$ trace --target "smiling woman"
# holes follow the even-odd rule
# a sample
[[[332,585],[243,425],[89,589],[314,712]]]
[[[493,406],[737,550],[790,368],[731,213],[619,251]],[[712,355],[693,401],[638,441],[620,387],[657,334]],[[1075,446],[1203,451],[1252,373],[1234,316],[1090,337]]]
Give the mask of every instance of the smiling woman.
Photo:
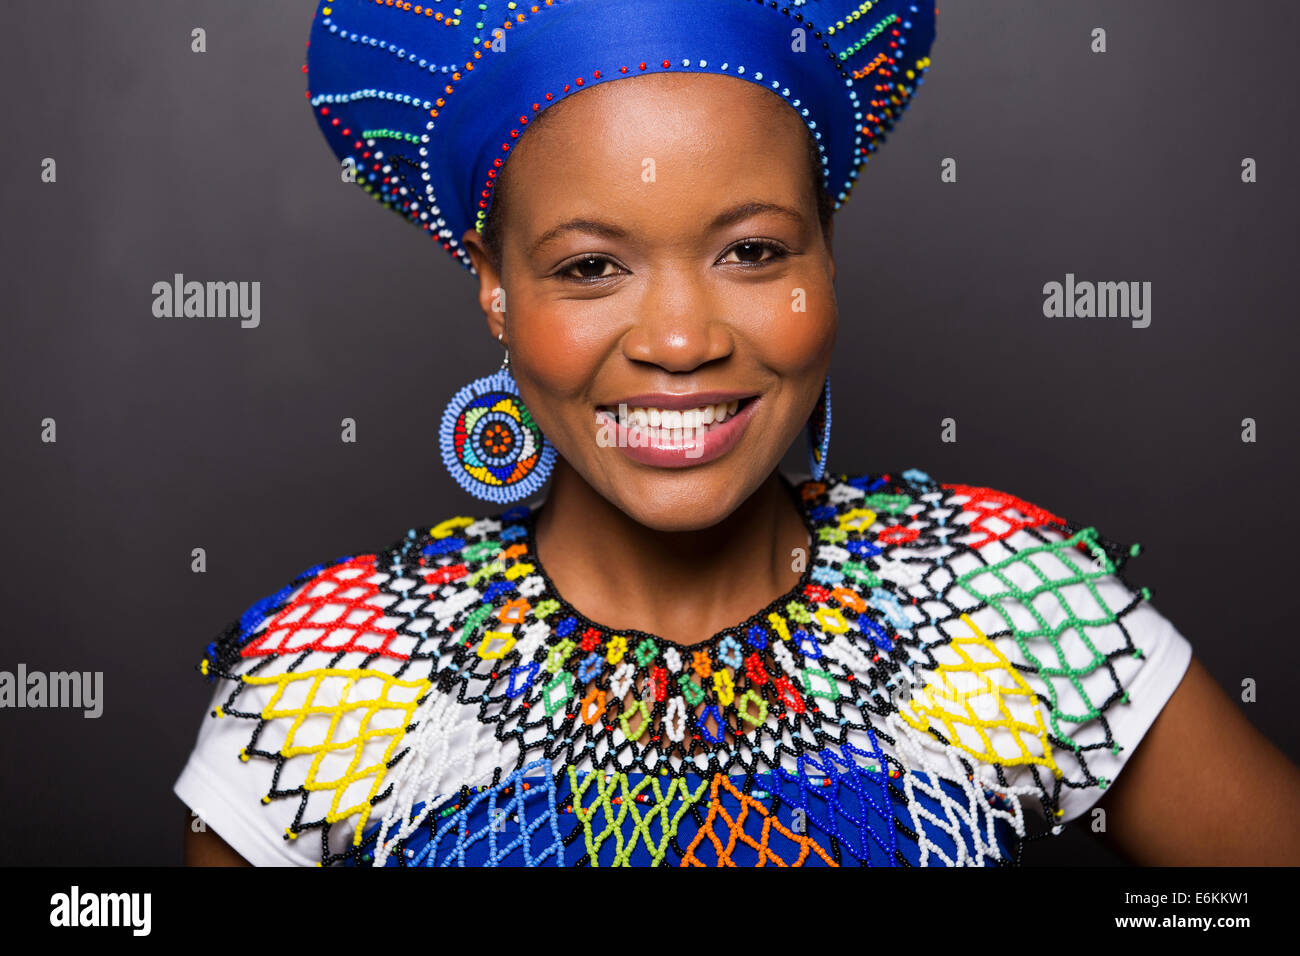
[[[598,509],[618,513],[605,541],[643,529],[696,533],[734,516],[736,545],[771,554],[772,504],[782,504],[775,473],[784,453],[799,435],[824,388],[835,337],[834,265],[806,162],[806,128],[795,112],[763,88],[728,76],[655,74],[593,87],[549,109],[546,124],[530,129],[511,152],[509,214],[500,228],[499,268],[475,229],[461,238],[476,268],[490,332],[507,344],[518,392],[558,454],[548,505],[541,518],[540,546],[546,549],[557,519]],[[679,623],[710,634],[792,582],[789,549],[805,544],[794,509],[786,507],[778,542],[786,559],[756,579],[748,562],[714,570],[711,583],[701,588],[697,561],[672,563],[665,585],[716,593]],[[642,409],[649,429],[703,428],[696,449],[680,434],[605,448],[597,439],[603,409]],[[724,422],[701,423],[705,406],[724,405]],[[770,516],[761,522],[741,506],[767,485],[755,504]],[[658,618],[666,605],[651,599],[643,610]],[[586,569],[574,569],[562,579],[584,579]],[[493,309],[504,290],[505,311]]]
[[[1124,808],[1119,848],[1141,862],[1295,861],[1297,772],[1207,683],[1186,639],[1122,575],[1132,549],[1005,491],[935,480],[922,470],[829,474],[829,371],[837,325],[831,213],[922,81],[933,31],[933,9],[908,2],[821,0],[783,9],[749,0],[682,1],[573,0],[485,12],[473,25],[448,7],[338,0],[321,5],[310,42],[311,101],[328,142],[369,191],[418,225],[475,275],[487,332],[508,349],[506,367],[461,389],[444,414],[443,457],[457,482],[500,508],[414,527],[386,548],[317,565],[250,609],[210,646],[200,668],[216,684],[212,709],[175,791],[212,829],[189,836],[192,862],[509,865],[995,865],[1018,861],[1025,840],[1060,829],[1099,804]],[[1217,812],[1188,807],[1197,840],[1152,824],[1182,791],[1212,785],[1227,799],[1249,799],[1247,779],[1273,787],[1275,821],[1248,833]],[[1193,725],[1208,745],[1239,755],[1248,772],[1229,784],[1177,741]],[[811,474],[786,476],[778,465],[806,429]]]

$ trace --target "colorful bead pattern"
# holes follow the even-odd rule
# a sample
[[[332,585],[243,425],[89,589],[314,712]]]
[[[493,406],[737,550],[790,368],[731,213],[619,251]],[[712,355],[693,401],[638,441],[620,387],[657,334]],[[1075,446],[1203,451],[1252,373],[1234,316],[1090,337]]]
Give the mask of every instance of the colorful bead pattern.
[[[316,567],[247,613],[210,646],[202,672],[232,682],[216,717],[249,719],[254,733],[239,757],[275,762],[266,800],[299,801],[286,840],[319,830],[323,864],[478,865],[1002,865],[1018,861],[1022,842],[1056,831],[1062,789],[1106,786],[1088,767],[1097,752],[1117,752],[1106,714],[1128,699],[1116,673],[1119,658],[1141,659],[1123,620],[1149,593],[1128,588],[1119,569],[1138,548],[1126,549],[1014,496],[982,487],[937,483],[920,470],[896,475],[835,476],[795,487],[814,547],[798,585],[745,621],[690,647],[589,621],[556,591],[533,549],[535,513],[522,505],[487,518],[457,517],[409,534],[385,550]],[[348,840],[329,839],[337,823],[348,826]],[[1048,823],[1033,831],[1025,805]]]
[[[447,469],[465,490],[483,499],[503,503],[527,498],[540,490],[553,468],[556,452],[522,402],[512,375],[504,368],[494,374],[478,379],[461,389],[444,410],[440,431],[441,454]]]
[[[483,228],[501,167],[533,114],[590,84],[645,72],[682,71],[722,73],[746,78],[778,93],[804,120],[821,152],[825,187],[838,208],[848,199],[860,170],[896,123],[927,72],[935,19],[932,5],[885,0],[855,3],[850,0],[708,0],[705,21],[698,20],[702,4],[667,0],[639,5],[635,16],[619,15],[597,0],[542,0],[536,4],[485,0],[471,10],[442,0],[424,4],[370,0],[322,0],[317,12],[308,51],[309,99],[320,126],[336,155],[357,169],[357,181],[366,192],[431,235],[468,271],[475,270],[458,237],[469,227]],[[580,51],[586,46],[604,47],[605,39],[587,35],[610,20],[620,38],[636,37],[643,10],[665,10],[678,21],[677,40],[689,40],[701,23],[736,24],[731,57],[670,54],[663,33],[653,33],[626,62],[588,62]],[[528,44],[534,20],[562,17],[588,3],[593,9],[580,23],[587,32],[550,33],[545,58],[549,65],[572,61],[565,80],[543,89],[518,74],[520,57],[494,51],[494,43]],[[457,117],[453,108],[464,90],[489,84],[503,98],[490,117],[478,106]],[[772,38],[757,61],[745,62],[758,24]],[[457,124],[481,126],[488,143],[457,138]],[[816,80],[809,78],[801,58],[820,56],[826,68]],[[807,52],[792,49],[795,30],[804,32]],[[827,132],[840,144],[835,155],[827,152]],[[506,100],[522,88],[525,96],[514,102]],[[476,164],[468,181],[463,177],[467,164]],[[786,22],[767,27],[778,16]]]

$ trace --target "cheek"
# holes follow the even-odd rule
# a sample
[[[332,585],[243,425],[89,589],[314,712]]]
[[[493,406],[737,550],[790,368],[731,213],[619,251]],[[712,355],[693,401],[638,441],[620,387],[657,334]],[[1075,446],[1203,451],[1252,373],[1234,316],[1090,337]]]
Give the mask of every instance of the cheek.
[[[793,279],[791,283],[764,292],[760,300],[753,303],[745,321],[747,340],[762,363],[797,389],[805,377],[821,378],[829,361],[837,330],[837,313],[833,287],[825,277]]]
[[[590,403],[590,387],[610,348],[607,332],[597,322],[584,320],[568,309],[535,309],[512,312],[507,321],[512,369],[526,403],[545,431],[549,421],[553,430],[561,418],[579,406],[585,410]]]

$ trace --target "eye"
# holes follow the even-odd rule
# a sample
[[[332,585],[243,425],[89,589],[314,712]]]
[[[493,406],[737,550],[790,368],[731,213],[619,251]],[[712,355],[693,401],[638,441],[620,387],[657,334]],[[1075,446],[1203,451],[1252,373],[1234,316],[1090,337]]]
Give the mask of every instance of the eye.
[[[605,272],[605,266],[618,266],[608,257],[592,254],[588,254],[573,260],[559,268],[555,275],[563,279],[583,283],[588,283],[611,277],[617,272]],[[578,270],[579,274],[574,275],[574,270]]]
[[[719,261],[724,261],[730,254],[737,254],[741,257],[733,262],[748,267],[761,267],[788,256],[788,250],[780,244],[770,240],[752,238],[741,241],[731,246]],[[761,257],[765,251],[773,254],[766,258],[746,258],[750,257]]]

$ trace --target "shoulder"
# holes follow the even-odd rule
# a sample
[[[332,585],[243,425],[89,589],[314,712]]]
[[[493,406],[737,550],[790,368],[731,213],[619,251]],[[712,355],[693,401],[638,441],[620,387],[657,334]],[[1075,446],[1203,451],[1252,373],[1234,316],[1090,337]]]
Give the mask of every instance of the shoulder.
[[[945,544],[953,554],[968,553],[987,558],[1006,558],[1025,549],[1041,549],[1081,556],[1103,573],[1119,572],[1129,559],[1141,553],[1141,544],[1122,544],[1105,536],[1097,527],[1073,520],[1068,514],[1017,493],[976,483],[938,480],[917,467],[899,471],[829,475],[821,481],[806,479],[796,483],[814,521],[832,524],[847,531],[859,531],[893,546]]]
[[[499,567],[513,540],[524,535],[523,525],[532,517],[528,506],[518,506],[499,513],[478,516],[458,515],[433,523],[415,525],[382,548],[352,553],[308,567],[246,609],[208,645],[199,669],[211,679],[217,676],[233,677],[260,659],[305,654],[405,658],[422,642],[442,631],[451,615],[437,613],[457,605],[457,595],[481,596],[477,587]],[[412,613],[415,600],[423,603],[436,620],[422,621]],[[407,625],[397,629],[399,617]],[[443,625],[430,630],[427,624]]]
[[[519,506],[501,514],[456,517],[413,527],[383,548],[343,556],[306,569],[248,607],[209,644],[198,669],[215,685],[208,719],[204,721],[174,792],[246,859],[262,865],[356,862],[364,836],[390,808],[394,774],[426,700],[448,702],[447,691],[464,657],[461,634],[482,623],[483,611],[491,609],[504,574],[520,569],[506,558],[531,511]],[[438,720],[464,721],[463,708],[444,708]],[[303,838],[317,830],[319,839]]]
[[[895,473],[840,475],[798,485],[824,542],[820,580],[829,586],[843,577],[889,610],[891,653],[903,674],[916,672],[909,698],[897,706],[903,732],[918,731],[925,739],[937,734],[960,756],[996,770],[998,783],[1041,796],[1044,813],[1052,823],[1069,822],[1094,804],[1117,775],[1177,685],[1191,660],[1190,643],[1149,603],[1150,589],[1130,582],[1127,566],[1142,546],[1116,541],[1050,502],[982,484],[937,480],[918,468]],[[908,682],[895,676],[892,687]]]

